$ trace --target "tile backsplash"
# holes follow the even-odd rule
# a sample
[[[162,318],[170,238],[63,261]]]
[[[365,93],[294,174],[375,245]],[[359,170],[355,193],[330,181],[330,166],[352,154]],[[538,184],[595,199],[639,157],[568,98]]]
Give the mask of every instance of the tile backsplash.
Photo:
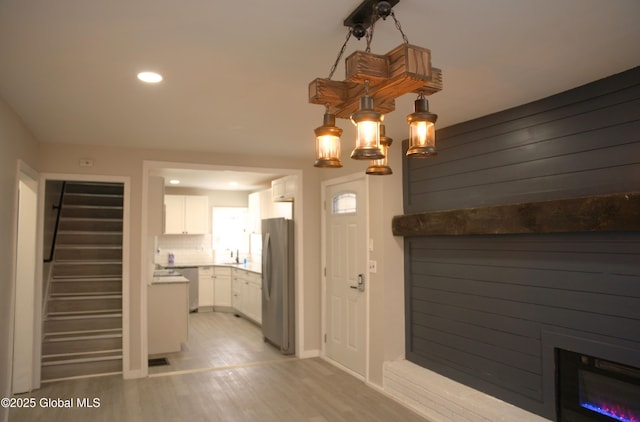
[[[214,262],[215,257],[211,245],[211,235],[161,235],[156,237],[156,241],[154,259],[154,263],[165,266],[168,265],[169,252],[174,254],[174,265],[182,265],[208,263]]]

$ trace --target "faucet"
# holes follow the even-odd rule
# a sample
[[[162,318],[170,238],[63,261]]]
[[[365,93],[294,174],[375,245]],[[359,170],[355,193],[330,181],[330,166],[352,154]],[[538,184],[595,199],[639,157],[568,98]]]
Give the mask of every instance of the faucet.
[[[236,260],[235,258],[236,264],[239,264],[240,263],[239,258],[239,249],[237,249],[236,254]]]

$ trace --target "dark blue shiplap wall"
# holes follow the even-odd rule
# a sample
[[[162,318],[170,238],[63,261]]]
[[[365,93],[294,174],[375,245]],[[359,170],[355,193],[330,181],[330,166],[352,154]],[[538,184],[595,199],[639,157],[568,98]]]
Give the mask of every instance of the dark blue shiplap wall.
[[[640,232],[410,237],[405,238],[407,358],[415,363],[551,419],[555,418],[554,349],[560,347],[640,366]],[[557,95],[438,131],[437,138],[438,157],[427,159],[404,159],[404,213],[466,208],[634,191],[640,191],[640,67]]]

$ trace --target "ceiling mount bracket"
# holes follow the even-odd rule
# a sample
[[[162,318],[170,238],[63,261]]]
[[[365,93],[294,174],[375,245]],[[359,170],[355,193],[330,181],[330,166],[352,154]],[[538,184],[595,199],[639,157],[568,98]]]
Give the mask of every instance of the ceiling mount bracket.
[[[364,0],[344,21],[344,26],[352,28],[357,25],[362,25],[366,30],[370,25],[372,21],[372,16],[374,13],[374,6],[381,0]],[[399,0],[386,0],[392,8],[399,3]],[[375,17],[377,20],[378,16]]]

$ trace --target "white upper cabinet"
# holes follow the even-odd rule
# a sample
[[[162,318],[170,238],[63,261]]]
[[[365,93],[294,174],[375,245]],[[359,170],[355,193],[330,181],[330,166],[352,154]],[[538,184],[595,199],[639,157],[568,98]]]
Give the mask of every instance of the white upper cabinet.
[[[165,209],[165,234],[206,234],[208,224],[208,196],[179,195],[165,195],[164,199]]]
[[[261,220],[263,219],[276,218],[281,217],[289,219],[293,219],[293,209],[292,202],[274,202],[271,188],[266,190],[249,194],[248,207],[248,219],[249,229],[251,233],[257,234],[261,234]]]
[[[272,181],[272,200],[275,202],[288,202],[294,200],[297,187],[297,175],[289,175]]]

